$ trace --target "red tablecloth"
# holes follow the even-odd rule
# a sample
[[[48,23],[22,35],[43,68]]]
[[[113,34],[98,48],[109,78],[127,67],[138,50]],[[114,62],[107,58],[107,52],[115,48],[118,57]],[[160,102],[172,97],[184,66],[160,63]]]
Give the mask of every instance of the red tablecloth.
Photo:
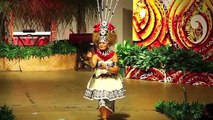
[[[30,37],[23,37],[17,38],[19,37],[13,37],[13,41],[11,42],[15,45],[22,46],[40,46],[47,45],[49,42],[49,38],[47,37],[42,37],[38,39],[37,37],[32,37],[34,38]],[[8,43],[9,42],[7,38],[5,38],[5,42]]]
[[[13,40],[13,44],[15,45],[24,46],[22,45],[27,46],[40,46],[47,45],[49,43],[49,39],[45,37],[40,37],[42,38],[37,39],[37,37],[25,37],[17,38],[19,37],[14,37]]]

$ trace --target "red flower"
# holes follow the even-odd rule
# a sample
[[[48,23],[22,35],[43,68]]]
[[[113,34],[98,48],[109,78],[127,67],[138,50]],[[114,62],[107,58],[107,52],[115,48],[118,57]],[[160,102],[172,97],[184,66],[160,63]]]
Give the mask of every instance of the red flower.
[[[100,24],[101,23],[97,24],[92,28],[94,28],[94,32],[100,32]],[[115,30],[115,28],[110,22],[108,25],[108,30],[110,31]]]

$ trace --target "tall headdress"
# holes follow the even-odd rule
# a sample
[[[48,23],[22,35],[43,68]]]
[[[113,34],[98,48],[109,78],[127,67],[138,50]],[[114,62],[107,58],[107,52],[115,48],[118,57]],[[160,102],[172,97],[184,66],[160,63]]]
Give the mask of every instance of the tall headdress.
[[[113,16],[115,12],[115,10],[119,2],[119,0],[97,0],[98,14],[99,20],[99,24],[95,25],[94,28],[94,32],[100,32],[100,40],[98,41],[102,42],[106,42],[107,40],[107,33],[110,31],[114,31],[115,29],[115,27],[110,23]]]

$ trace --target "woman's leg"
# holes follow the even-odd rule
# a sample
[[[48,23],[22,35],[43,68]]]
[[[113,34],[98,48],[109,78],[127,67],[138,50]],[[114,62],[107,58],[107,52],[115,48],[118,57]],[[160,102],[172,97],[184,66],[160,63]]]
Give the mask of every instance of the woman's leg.
[[[104,120],[107,120],[112,113],[111,111],[106,108],[107,107],[102,106],[99,110],[101,114],[101,118]]]
[[[101,114],[101,118],[104,120],[107,120],[114,110],[114,104],[115,102],[114,101],[110,101],[106,99],[102,100],[99,100],[99,110]]]

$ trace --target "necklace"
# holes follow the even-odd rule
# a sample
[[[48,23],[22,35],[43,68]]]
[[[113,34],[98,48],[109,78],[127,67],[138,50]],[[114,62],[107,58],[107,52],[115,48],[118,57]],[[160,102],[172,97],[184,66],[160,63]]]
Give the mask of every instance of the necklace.
[[[110,51],[109,49],[104,51],[102,51],[98,49],[97,48],[96,53],[98,56],[100,58],[105,61],[111,58],[112,58],[115,53],[114,51]]]

